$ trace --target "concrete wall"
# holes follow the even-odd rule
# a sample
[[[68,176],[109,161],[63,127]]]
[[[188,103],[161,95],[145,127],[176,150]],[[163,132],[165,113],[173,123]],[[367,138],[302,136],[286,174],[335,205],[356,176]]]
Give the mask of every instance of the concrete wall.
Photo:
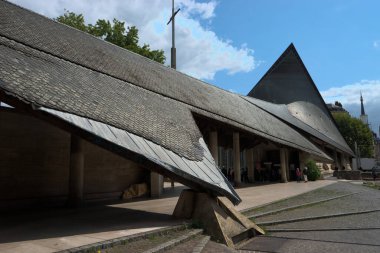
[[[70,153],[70,134],[42,121],[26,115],[19,114],[10,109],[0,108],[0,205],[4,205],[4,202],[12,202],[21,200],[51,198],[65,200],[68,193],[69,165]],[[120,195],[123,190],[133,183],[140,183],[149,179],[149,172],[135,163],[112,153],[86,141],[85,145],[84,180],[84,188],[85,198],[100,198]]]
[[[376,160],[373,158],[360,158],[360,164],[363,170],[372,170],[372,169],[375,165],[376,164]],[[353,170],[358,170],[357,165],[357,163],[356,158],[353,158],[352,161],[352,166]]]
[[[94,198],[112,196],[120,196],[120,193],[129,187],[132,183],[140,183],[144,182],[149,183],[150,179],[150,172],[139,166],[135,163],[92,144],[88,142],[85,142],[84,173],[84,193],[86,198]]]

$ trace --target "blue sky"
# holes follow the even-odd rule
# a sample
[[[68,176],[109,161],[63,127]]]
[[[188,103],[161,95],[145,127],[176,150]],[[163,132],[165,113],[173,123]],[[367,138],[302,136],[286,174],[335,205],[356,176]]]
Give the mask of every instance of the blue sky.
[[[242,94],[247,94],[292,41],[326,102],[341,101],[353,116],[358,116],[360,109],[359,93],[362,91],[369,120],[376,133],[380,123],[380,115],[378,111],[380,105],[380,1],[360,0],[231,0],[176,0],[176,6],[182,8],[177,18],[176,38],[178,70],[185,73],[225,89]],[[65,9],[79,13],[83,13],[88,23],[94,23],[98,18],[119,19],[140,29],[140,42],[150,44],[152,48],[164,49],[169,60],[171,29],[166,25],[171,9],[171,0],[48,0],[11,0],[20,5],[52,18],[62,15]]]

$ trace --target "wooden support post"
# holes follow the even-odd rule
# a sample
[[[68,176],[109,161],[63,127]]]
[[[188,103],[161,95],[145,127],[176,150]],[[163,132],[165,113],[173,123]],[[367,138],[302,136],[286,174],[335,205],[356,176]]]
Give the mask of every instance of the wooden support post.
[[[211,131],[209,136],[209,140],[210,150],[211,154],[214,159],[216,165],[219,166],[218,161],[218,135],[217,131]]]
[[[248,172],[248,179],[250,183],[254,182],[254,163],[253,152],[253,148],[249,148],[246,153],[246,157]]]
[[[241,184],[241,180],[240,155],[240,141],[239,132],[234,132],[233,135],[233,155],[234,155],[233,159],[234,163],[233,162],[234,172],[234,181],[237,187],[239,184]]]
[[[281,170],[281,181],[284,183],[288,182],[287,181],[287,174],[286,169],[287,171],[286,164],[286,152],[285,148],[281,148],[280,151]]]
[[[151,182],[150,187],[151,197],[155,198],[159,198],[162,194],[163,184],[163,176],[155,172],[151,172],[150,177]]]
[[[77,136],[72,134],[71,137],[70,161],[69,182],[69,192],[68,205],[73,207],[77,207],[83,204],[83,198],[84,194],[83,190],[84,174],[84,142],[81,138]]]

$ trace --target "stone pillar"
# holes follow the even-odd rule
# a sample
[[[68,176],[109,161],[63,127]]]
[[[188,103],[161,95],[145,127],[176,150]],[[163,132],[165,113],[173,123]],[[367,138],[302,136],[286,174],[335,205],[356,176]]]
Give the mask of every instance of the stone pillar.
[[[248,173],[248,178],[249,182],[254,182],[254,159],[253,154],[254,156],[253,148],[249,148],[251,149],[247,149],[246,153],[246,157]]]
[[[151,172],[150,175],[150,182],[151,180],[150,189],[151,197],[155,198],[159,198],[162,194],[163,184],[163,176],[155,172]]]
[[[83,201],[83,196],[84,196],[83,192],[84,172],[84,141],[79,137],[75,135],[71,134],[70,160],[69,177],[69,188],[68,205],[75,207],[82,205]]]
[[[241,184],[240,159],[240,141],[239,132],[234,132],[233,135],[233,159],[234,177],[234,181],[237,186],[240,184]]]
[[[212,131],[210,132],[209,141],[209,146],[211,154],[214,159],[216,165],[219,166],[218,161],[218,136],[217,131]]]
[[[285,148],[281,148],[280,150],[280,154],[281,170],[281,182],[286,183],[287,181],[287,174],[286,170],[287,172],[286,159],[286,150]]]

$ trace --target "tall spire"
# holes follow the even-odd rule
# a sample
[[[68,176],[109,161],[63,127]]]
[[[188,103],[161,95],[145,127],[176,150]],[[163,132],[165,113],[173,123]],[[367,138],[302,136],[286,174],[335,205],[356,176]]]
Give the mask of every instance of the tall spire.
[[[368,117],[365,113],[362,94],[360,91],[361,110],[360,120],[365,124],[368,125]]]
[[[365,115],[365,113],[363,101],[362,93],[360,91],[360,95],[361,107],[361,115]]]

